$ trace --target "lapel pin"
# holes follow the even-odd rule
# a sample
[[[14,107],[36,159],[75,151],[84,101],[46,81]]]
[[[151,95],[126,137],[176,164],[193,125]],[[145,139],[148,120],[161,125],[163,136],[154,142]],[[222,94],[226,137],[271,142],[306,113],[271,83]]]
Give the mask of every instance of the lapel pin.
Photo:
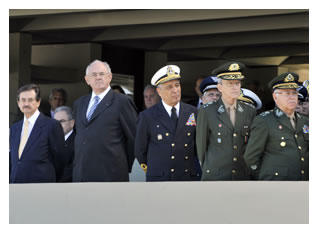
[[[159,139],[157,140],[162,140],[162,135],[160,134],[158,134],[157,138]]]

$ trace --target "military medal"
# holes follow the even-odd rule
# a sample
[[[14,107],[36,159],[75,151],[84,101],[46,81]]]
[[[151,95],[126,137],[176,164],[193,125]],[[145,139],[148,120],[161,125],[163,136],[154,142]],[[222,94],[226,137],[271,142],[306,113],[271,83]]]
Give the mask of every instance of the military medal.
[[[162,135],[160,134],[158,134],[157,138],[158,136],[158,140],[162,140]]]
[[[280,144],[281,147],[285,147],[286,146],[286,142],[282,141]]]
[[[305,134],[309,133],[309,126],[305,125],[303,127],[303,131]]]
[[[218,138],[217,141],[220,145],[221,142],[221,138]]]

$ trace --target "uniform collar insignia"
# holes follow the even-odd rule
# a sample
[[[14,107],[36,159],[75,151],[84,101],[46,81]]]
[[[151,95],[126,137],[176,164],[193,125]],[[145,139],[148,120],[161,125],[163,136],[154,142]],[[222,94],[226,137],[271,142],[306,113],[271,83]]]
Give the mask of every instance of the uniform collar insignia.
[[[241,104],[238,104],[238,111],[240,112],[244,112],[243,108],[239,105]]]
[[[225,110],[223,106],[224,105],[220,105],[219,109],[218,107],[218,112],[221,113],[225,112]]]
[[[283,114],[283,112],[281,110],[277,109],[276,108],[276,112],[275,112],[277,117],[281,117]]]
[[[300,114],[298,113],[295,114],[298,116],[296,117],[301,118]]]

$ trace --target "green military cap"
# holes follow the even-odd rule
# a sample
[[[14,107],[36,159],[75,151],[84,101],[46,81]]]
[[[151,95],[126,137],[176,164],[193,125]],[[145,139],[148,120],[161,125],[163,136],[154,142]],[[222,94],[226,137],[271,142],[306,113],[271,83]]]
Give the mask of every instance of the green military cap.
[[[298,82],[299,78],[299,75],[293,72],[288,72],[280,75],[271,80],[268,84],[268,87],[272,89],[272,90],[279,89],[295,89],[299,88]]]
[[[244,79],[244,75],[242,73],[245,66],[243,63],[232,61],[234,62],[229,62],[222,65],[212,71],[212,74],[218,78],[226,80],[240,80]]]

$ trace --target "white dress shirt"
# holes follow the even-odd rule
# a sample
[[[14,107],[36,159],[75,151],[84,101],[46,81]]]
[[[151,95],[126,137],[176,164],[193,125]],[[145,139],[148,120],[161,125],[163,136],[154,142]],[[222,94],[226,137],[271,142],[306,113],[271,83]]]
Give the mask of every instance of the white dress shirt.
[[[64,136],[65,140],[66,141],[73,132],[73,129]]]
[[[89,111],[93,105],[94,103],[94,98],[95,96],[99,96],[100,100],[99,98],[99,104],[101,101],[107,94],[111,88],[110,85],[105,91],[98,95],[96,95],[92,90],[92,93],[90,101],[87,109],[86,116],[87,118]]]
[[[28,123],[29,121],[28,130],[28,139],[33,128],[36,121],[40,114],[39,110],[37,109],[34,114],[30,117],[29,116]],[[22,138],[24,127],[25,121],[28,119],[24,116],[23,124],[21,132],[21,136]]]
[[[167,112],[169,116],[170,118],[171,116],[171,114],[172,106],[167,105],[162,99],[162,102],[164,106],[164,107]],[[176,108],[177,117],[179,117],[180,102],[178,102],[177,105],[173,106]]]

